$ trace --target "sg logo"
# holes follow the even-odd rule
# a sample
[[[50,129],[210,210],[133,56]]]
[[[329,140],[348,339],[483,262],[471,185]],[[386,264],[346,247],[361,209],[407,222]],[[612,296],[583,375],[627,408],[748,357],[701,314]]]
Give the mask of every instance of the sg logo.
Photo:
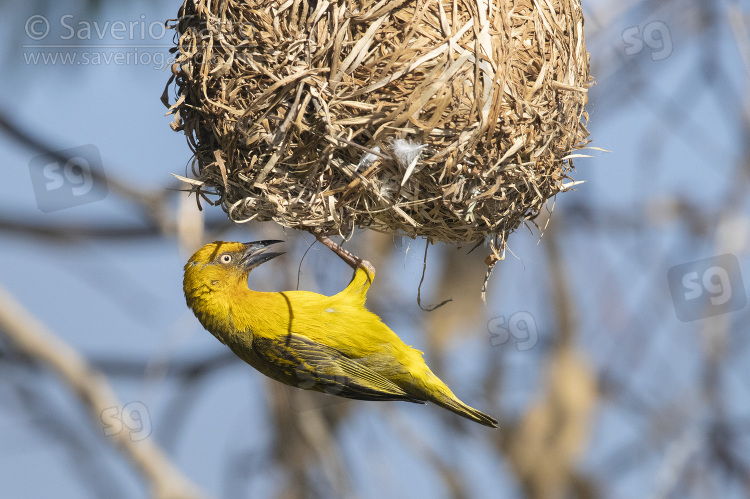
[[[652,61],[659,61],[665,59],[671,55],[673,51],[673,46],[669,29],[667,25],[661,21],[652,21],[644,26],[643,31],[637,26],[633,26],[625,29],[622,33],[622,38],[625,45],[625,52],[627,56],[643,53],[644,46],[649,48]]]
[[[55,154],[47,154],[35,157],[30,161],[29,168],[38,208],[46,213],[101,200],[108,194],[100,155],[98,149],[92,145],[87,145],[61,151]],[[64,162],[60,162],[60,157],[69,158]],[[95,181],[95,175],[99,181]]]
[[[489,320],[487,327],[490,335],[490,343],[493,347],[507,343],[511,337],[515,340],[517,350],[524,351],[531,349],[538,343],[538,330],[533,316],[527,311],[513,313],[506,321],[505,316],[496,317]]]
[[[141,402],[135,401],[123,406],[121,411],[119,407],[110,407],[103,410],[100,415],[101,423],[102,421],[105,436],[112,436],[120,433],[125,427],[129,432],[130,440],[134,442],[143,440],[151,434],[152,428],[148,410],[145,404]]]
[[[747,304],[747,298],[738,260],[734,255],[726,254],[715,257],[675,266],[668,270],[668,280],[676,314],[679,320],[686,322],[722,314],[742,309]]]
[[[296,387],[304,389],[304,392],[294,389],[284,390],[290,407],[297,412],[318,411],[337,405],[341,405],[347,402],[341,397],[329,396],[332,395],[339,395],[345,387],[346,379],[344,375],[327,375],[316,376],[309,371],[309,367],[300,363],[295,370],[294,374],[297,379]],[[323,393],[310,389],[317,385],[323,385]]]

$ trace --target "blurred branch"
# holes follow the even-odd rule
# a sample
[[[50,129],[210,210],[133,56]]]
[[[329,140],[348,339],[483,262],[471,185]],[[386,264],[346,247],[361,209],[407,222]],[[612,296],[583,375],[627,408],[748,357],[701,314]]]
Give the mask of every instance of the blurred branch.
[[[78,477],[78,481],[91,497],[106,497],[110,499],[127,499],[133,491],[114,467],[111,459],[102,459],[103,446],[109,445],[98,435],[91,432],[88,420],[73,415],[80,415],[79,404],[73,404],[72,410],[68,400],[60,397],[58,390],[49,390],[51,373],[34,360],[12,348],[6,335],[0,333],[0,379],[4,381],[0,386],[0,395],[3,401],[0,411],[3,423],[0,427],[0,439],[3,443],[2,448],[8,455],[19,456],[40,448],[51,456],[61,451],[67,468],[66,475],[71,478]],[[21,437],[25,432],[23,426],[15,426],[12,421],[24,421],[37,437],[30,441]],[[49,470],[47,466],[34,466],[25,477],[46,476]],[[7,467],[4,475],[10,476]],[[11,421],[11,428],[6,425]]]
[[[117,227],[110,224],[95,225],[85,224],[69,224],[65,225],[58,222],[43,223],[23,221],[16,217],[0,217],[0,231],[12,232],[18,234],[62,240],[73,240],[80,237],[108,240],[127,240],[162,237],[162,233],[155,226],[123,226]],[[207,224],[207,231],[219,233],[237,226],[227,219],[221,219]]]
[[[81,237],[116,240],[131,240],[135,238],[149,238],[162,235],[153,227],[136,226],[122,227],[114,227],[109,224],[103,224],[99,227],[91,225],[78,225],[72,224],[64,225],[55,222],[49,223],[38,223],[23,221],[16,217],[0,217],[0,230],[26,236],[30,236],[61,240],[74,240]]]
[[[425,462],[430,464],[441,478],[448,492],[453,499],[461,499],[471,497],[466,486],[466,479],[453,465],[448,462],[440,452],[433,449],[425,442],[423,438],[411,429],[398,415],[395,411],[389,408],[383,412],[390,422],[392,428],[397,434],[404,447],[409,449],[415,456],[419,457]]]
[[[110,407],[122,407],[103,374],[95,370],[74,350],[56,336],[26,310],[4,289],[0,288],[0,327],[14,346],[22,353],[50,368],[72,389],[87,408],[94,422],[99,423],[102,412]],[[205,496],[173,466],[163,452],[152,440],[132,441],[129,433],[122,431],[111,436],[122,453],[128,457],[150,484],[153,496],[157,498],[181,498],[200,497]]]
[[[286,386],[274,381],[267,384],[270,399],[271,419],[274,424],[274,442],[272,446],[272,456],[291,479],[285,481],[285,485],[278,497],[288,499],[312,497],[354,497],[354,492],[349,479],[348,469],[340,453],[336,440],[336,428],[340,420],[339,413],[348,411],[348,406],[344,401],[340,402],[331,395],[317,393]],[[327,482],[328,490],[319,490],[315,494],[315,488],[322,486],[317,477]],[[322,401],[324,405],[316,405]]]
[[[547,377],[543,393],[536,402],[532,403],[509,437],[508,457],[521,481],[527,497],[537,499],[555,499],[574,496],[579,497],[592,497],[596,495],[594,484],[576,470],[578,460],[586,448],[591,427],[592,414],[599,399],[595,373],[583,356],[577,352],[576,342],[578,330],[575,299],[563,253],[560,249],[556,226],[553,222],[545,231],[547,265],[552,293],[553,316],[557,327],[556,346],[545,360],[547,367]]]
[[[109,176],[105,177],[93,169],[91,172],[94,182],[104,183],[117,194],[139,206],[143,215],[150,220],[164,233],[173,231],[167,215],[168,210],[166,204],[166,191],[162,189],[150,192],[144,192],[144,189],[132,186],[121,180]],[[58,150],[25,130],[18,124],[11,121],[6,114],[0,111],[0,130],[4,131],[7,136],[15,140],[22,145],[40,154],[50,155],[63,164],[75,159]]]
[[[235,365],[246,365],[235,354],[227,350],[196,360],[181,360],[169,359],[168,377],[176,378],[185,382],[190,382],[223,368]],[[95,357],[90,359],[90,363],[97,368],[106,373],[111,377],[116,376],[141,379],[151,363],[148,359],[125,360],[121,358],[113,358]]]

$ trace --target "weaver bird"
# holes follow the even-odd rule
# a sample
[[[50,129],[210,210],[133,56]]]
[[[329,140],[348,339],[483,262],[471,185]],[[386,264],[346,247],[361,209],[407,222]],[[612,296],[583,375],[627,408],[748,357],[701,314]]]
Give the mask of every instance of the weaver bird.
[[[203,326],[243,360],[268,377],[288,385],[354,399],[382,401],[396,400],[418,403],[432,402],[461,416],[489,427],[498,427],[495,419],[461,402],[452,392],[427,366],[420,351],[406,345],[380,318],[365,307],[366,296],[374,277],[374,269],[367,262],[352,255],[323,235],[320,240],[356,269],[350,284],[338,294],[328,296],[306,291],[260,292],[249,289],[247,282],[251,269],[284,253],[265,252],[269,246],[283,241],[229,242],[214,242],[206,245],[195,253],[185,266],[183,287],[187,303]]]

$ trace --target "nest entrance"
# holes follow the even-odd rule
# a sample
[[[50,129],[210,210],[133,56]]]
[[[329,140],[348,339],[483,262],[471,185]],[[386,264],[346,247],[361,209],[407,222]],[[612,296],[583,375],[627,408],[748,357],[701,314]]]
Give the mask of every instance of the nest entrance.
[[[508,235],[526,220],[535,218],[548,199],[562,190],[572,168],[571,153],[584,146],[587,136],[585,108],[589,83],[589,57],[585,47],[580,0],[453,0],[237,1],[186,0],[172,26],[176,31],[176,57],[168,89],[174,81],[177,99],[168,109],[174,114],[173,129],[184,131],[195,156],[193,171],[197,190],[216,193],[232,221],[274,221],[284,226],[325,234],[347,234],[354,226],[447,242],[478,242],[489,237],[496,252],[504,248]]]

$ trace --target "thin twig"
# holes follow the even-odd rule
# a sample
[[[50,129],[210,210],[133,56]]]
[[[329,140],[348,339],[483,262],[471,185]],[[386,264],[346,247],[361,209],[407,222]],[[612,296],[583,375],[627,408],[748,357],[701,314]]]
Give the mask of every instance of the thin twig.
[[[426,306],[428,307],[423,307],[421,303],[421,287],[424,280],[427,264],[427,255],[428,249],[430,242],[428,238],[426,241],[425,251],[423,261],[423,269],[422,274],[418,288],[417,302],[419,307],[424,311],[431,312],[443,306],[449,302],[453,301],[452,297],[436,305]]]

